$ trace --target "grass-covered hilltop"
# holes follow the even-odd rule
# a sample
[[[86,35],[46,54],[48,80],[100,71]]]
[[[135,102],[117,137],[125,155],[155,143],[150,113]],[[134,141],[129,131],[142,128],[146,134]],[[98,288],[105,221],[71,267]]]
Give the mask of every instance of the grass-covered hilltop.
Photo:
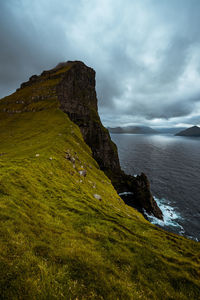
[[[165,231],[151,224],[135,209],[126,205],[118,195],[112,184],[119,188],[130,185],[135,191],[138,201],[149,197],[148,185],[142,175],[133,183],[131,178],[121,174],[116,160],[107,167],[106,160],[112,155],[118,157],[116,146],[108,141],[107,132],[99,122],[96,104],[87,96],[90,94],[96,97],[93,90],[88,93],[87,87],[96,84],[86,72],[84,76],[79,67],[88,68],[80,62],[69,62],[49,71],[45,71],[39,76],[34,76],[15,93],[0,100],[0,272],[0,299],[148,299],[200,299],[200,244],[177,235]],[[98,139],[94,140],[93,128],[95,128]],[[64,98],[68,99],[70,107],[65,103]],[[103,140],[104,149],[99,148]],[[70,109],[74,109],[78,114],[73,113]],[[119,178],[123,181],[120,187]],[[82,83],[88,80],[86,86]],[[83,111],[84,118],[80,118]],[[112,150],[107,145],[112,145]]]

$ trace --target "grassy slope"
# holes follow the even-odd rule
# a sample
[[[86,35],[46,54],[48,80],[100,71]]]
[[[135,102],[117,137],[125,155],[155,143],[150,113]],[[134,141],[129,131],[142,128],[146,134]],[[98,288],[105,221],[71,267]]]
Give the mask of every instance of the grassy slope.
[[[96,162],[92,159],[90,150],[84,142],[77,126],[69,120],[67,116],[58,109],[56,98],[52,96],[51,100],[36,103],[37,107],[47,107],[43,111],[12,114],[0,113],[0,237],[0,299],[7,299],[191,299],[200,299],[200,244],[164,231],[150,224],[135,210],[125,205],[116,193],[109,180],[99,168]],[[13,106],[12,102],[20,95],[28,99],[32,92],[30,87],[2,100],[1,105]],[[66,159],[66,150],[76,159],[75,168],[70,160]],[[80,176],[78,170],[87,169],[87,177]],[[102,196],[102,201],[98,200],[94,197],[95,193]]]

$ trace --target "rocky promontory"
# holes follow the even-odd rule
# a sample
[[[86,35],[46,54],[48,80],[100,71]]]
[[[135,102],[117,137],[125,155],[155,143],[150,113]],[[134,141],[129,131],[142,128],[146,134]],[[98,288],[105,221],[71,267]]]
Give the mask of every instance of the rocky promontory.
[[[133,196],[131,200],[133,205],[145,209],[148,213],[153,215],[160,219],[163,218],[162,213],[152,195],[150,191],[150,187],[149,182],[145,174],[135,177],[125,174],[121,169],[119,161],[117,148],[110,138],[109,132],[102,124],[98,114],[97,97],[95,87],[95,71],[80,61],[70,61],[58,64],[53,70],[45,71],[39,76],[35,75],[31,76],[28,82],[23,83],[18,91],[28,86],[37,86],[40,82],[39,86],[45,86],[45,81],[49,80],[53,81],[51,94],[55,95],[59,102],[60,109],[68,115],[72,121],[78,125],[85,141],[92,150],[93,156],[101,168],[111,180],[118,193],[126,192],[130,192]],[[36,101],[41,100],[38,96],[34,96],[31,101]],[[37,88],[35,88],[33,93],[37,94]]]
[[[0,291],[1,299],[167,299],[199,299],[200,289],[199,275],[200,265],[200,244],[184,237],[164,230],[148,222],[133,206],[140,211],[144,208],[153,214],[156,214],[156,205],[151,194],[148,180],[145,174],[135,177],[124,174],[120,168],[117,152],[97,115],[94,71],[79,62],[69,62],[52,70],[43,72],[40,76],[34,76],[16,92],[0,100],[0,221]],[[92,149],[84,142],[83,133],[90,143],[97,137],[96,148]],[[73,111],[79,119],[80,128],[69,117],[73,118]],[[112,163],[112,156],[115,152],[117,159]],[[104,140],[104,148],[100,148],[102,139]],[[98,135],[92,132],[95,125]],[[109,165],[104,163],[110,158]],[[87,115],[80,116],[83,111]],[[94,158],[99,159],[99,164]]]

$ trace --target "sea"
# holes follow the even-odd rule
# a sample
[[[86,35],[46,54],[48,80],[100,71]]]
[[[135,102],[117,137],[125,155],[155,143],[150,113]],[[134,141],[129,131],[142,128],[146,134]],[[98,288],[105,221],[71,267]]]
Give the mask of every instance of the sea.
[[[111,134],[111,138],[116,144],[118,148],[120,163],[123,170],[128,174],[135,176],[143,172],[147,175],[151,185],[151,190],[155,200],[163,213],[164,222],[152,216],[146,215],[150,222],[164,229],[187,237],[196,241],[200,241],[200,138],[194,137],[187,137],[175,136],[171,134],[154,135],[136,134]]]

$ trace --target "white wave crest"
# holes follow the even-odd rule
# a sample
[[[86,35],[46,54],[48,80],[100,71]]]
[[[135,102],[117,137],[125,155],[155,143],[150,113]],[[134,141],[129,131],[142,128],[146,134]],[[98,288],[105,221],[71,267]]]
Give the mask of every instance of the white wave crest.
[[[164,199],[159,199],[155,197],[154,198],[156,201],[163,214],[163,221],[151,215],[149,215],[145,210],[144,212],[148,219],[152,224],[156,224],[161,226],[163,227],[167,226],[178,227],[180,231],[180,234],[184,234],[184,229],[178,222],[178,220],[181,220],[182,218],[178,212],[174,210],[176,209],[168,204],[170,203],[168,202]]]
[[[133,195],[133,193],[131,192],[121,192],[123,193],[119,193],[119,197],[120,196]]]

